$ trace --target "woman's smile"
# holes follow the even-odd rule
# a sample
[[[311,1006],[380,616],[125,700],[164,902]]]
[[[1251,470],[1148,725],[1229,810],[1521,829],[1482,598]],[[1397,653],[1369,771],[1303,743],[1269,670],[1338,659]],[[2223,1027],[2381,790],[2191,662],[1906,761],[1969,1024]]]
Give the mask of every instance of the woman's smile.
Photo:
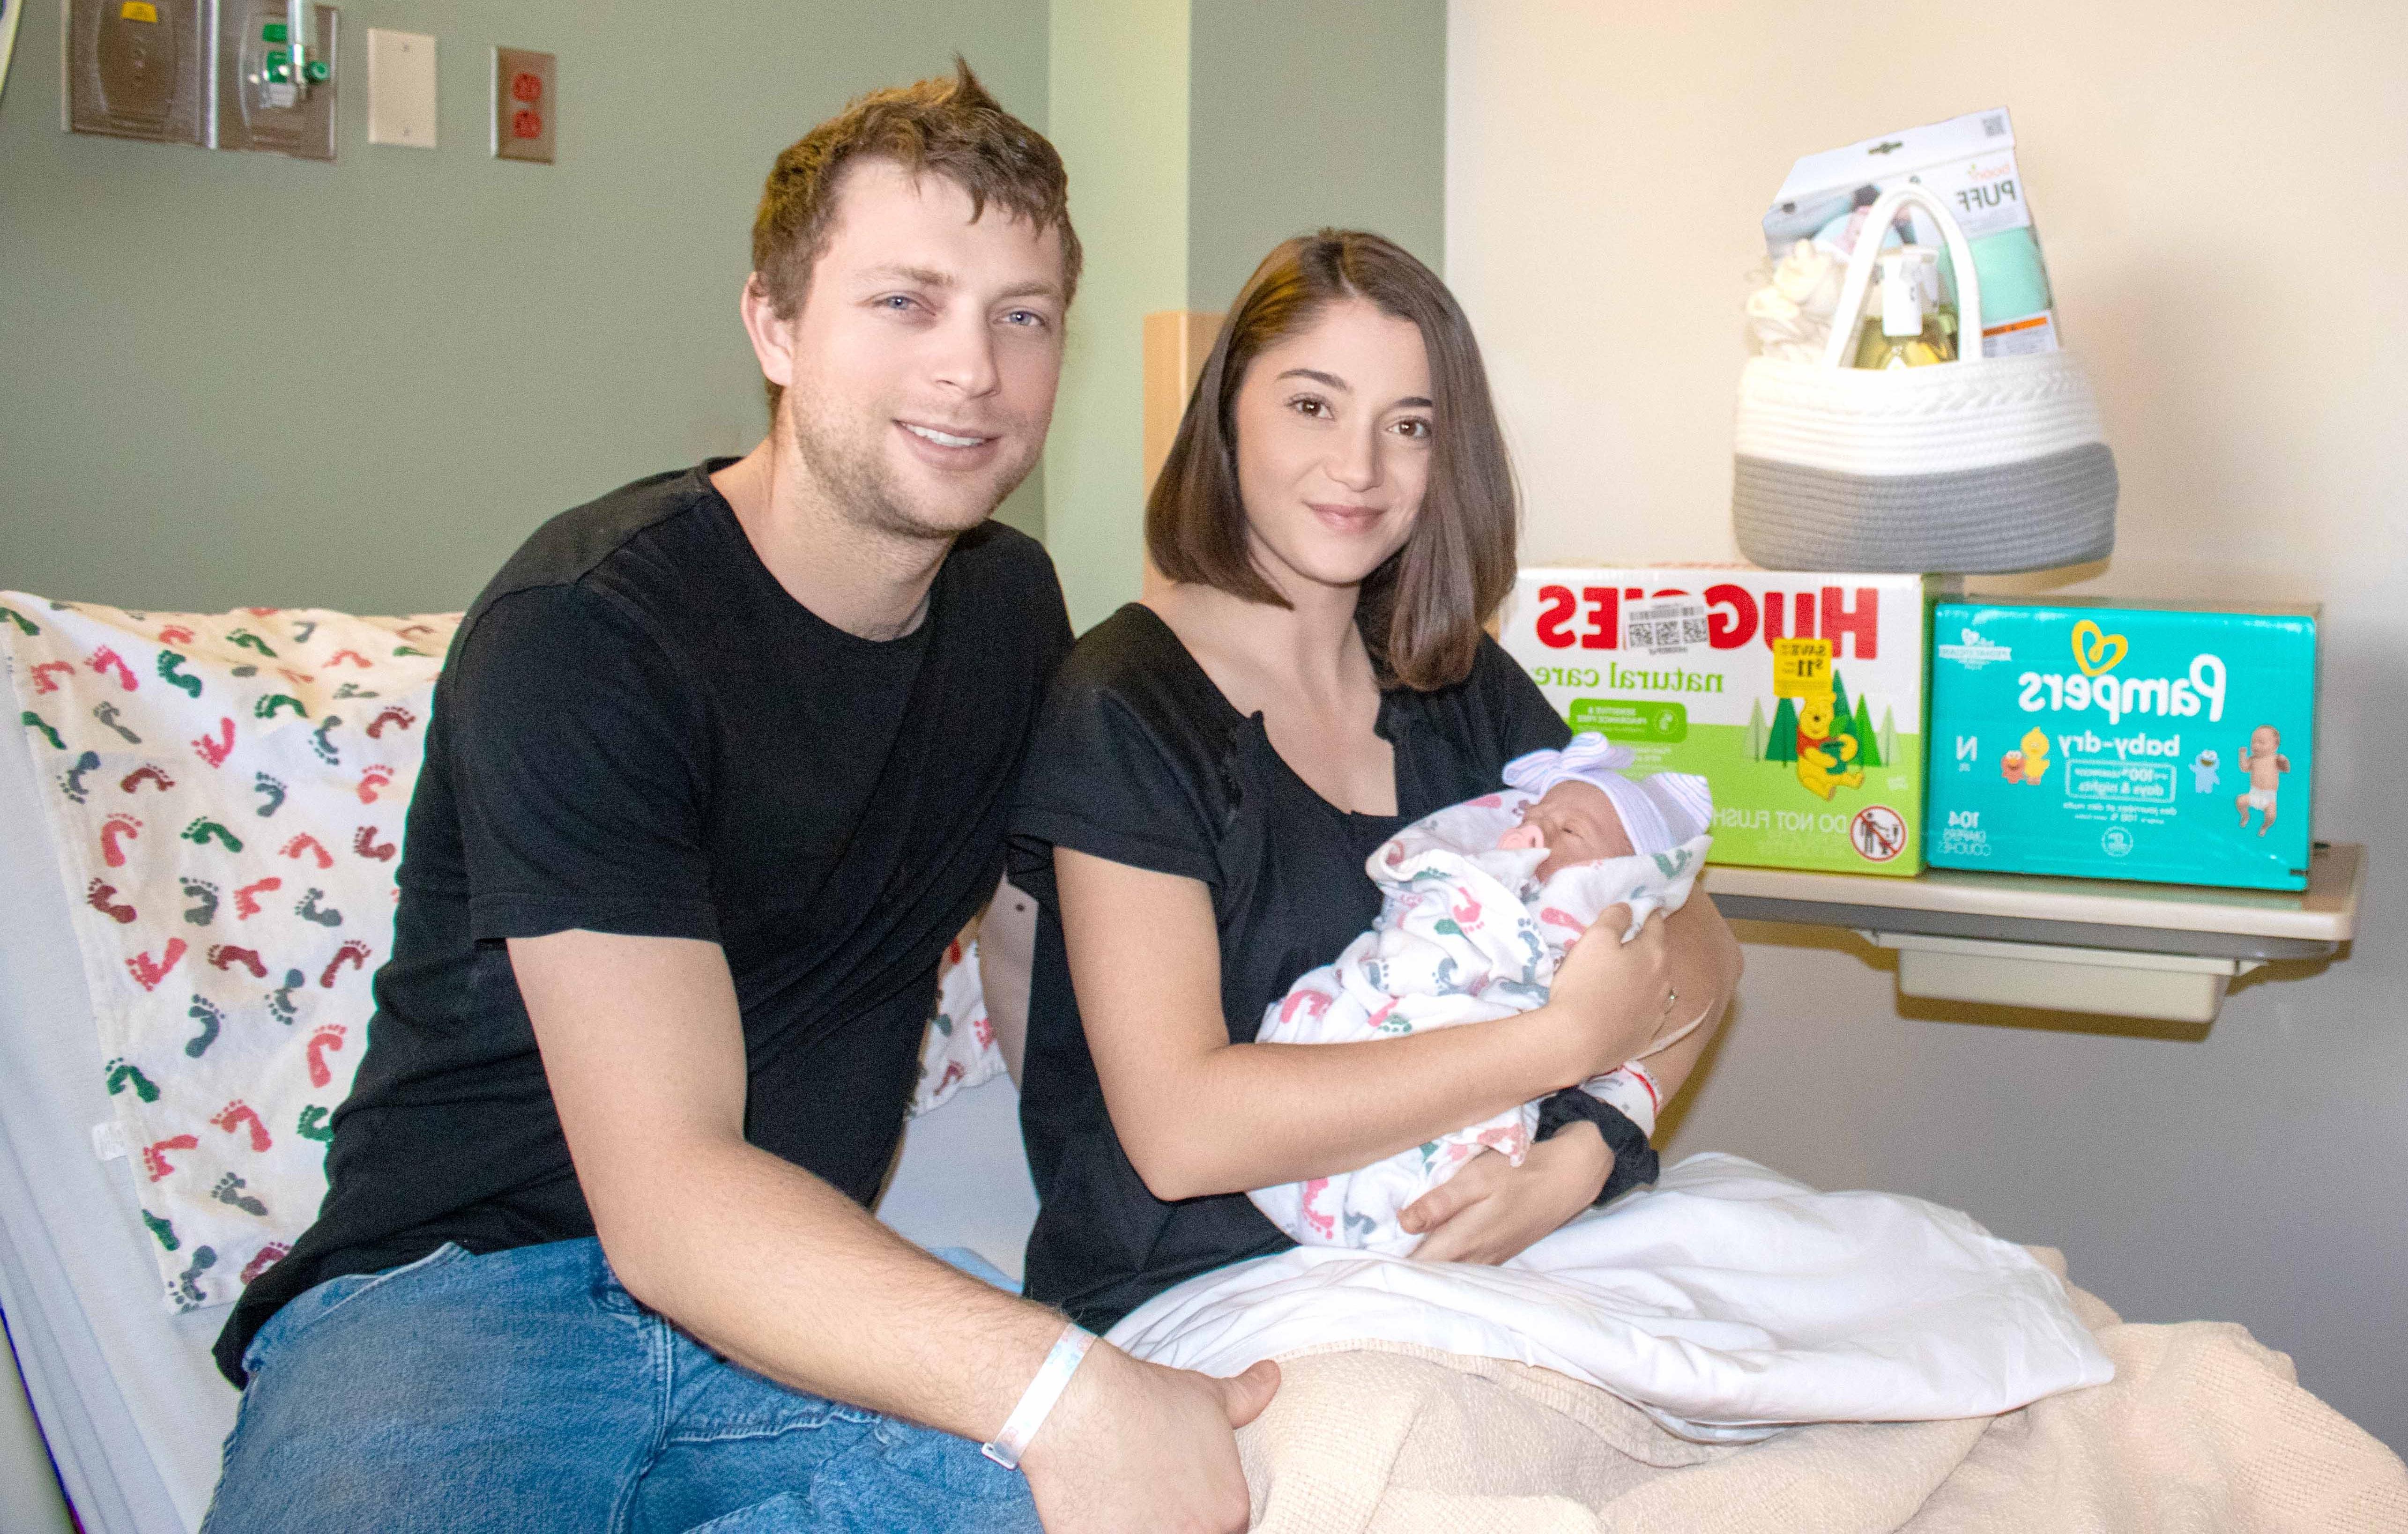
[[[1306,503],[1323,524],[1333,531],[1344,534],[1360,534],[1375,530],[1386,513],[1386,508],[1337,502],[1310,501]]]

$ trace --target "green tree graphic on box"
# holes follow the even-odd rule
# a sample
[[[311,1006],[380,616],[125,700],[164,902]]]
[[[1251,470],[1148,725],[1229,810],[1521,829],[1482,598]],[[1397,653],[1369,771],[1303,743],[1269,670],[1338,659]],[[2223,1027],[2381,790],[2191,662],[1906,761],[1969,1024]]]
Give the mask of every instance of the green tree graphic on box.
[[[1797,757],[1798,721],[1794,699],[1783,696],[1779,701],[1769,737],[1762,753],[1761,760],[1784,764],[1794,763]]]
[[[1877,738],[1870,724],[1869,699],[1859,695],[1853,718],[1852,730],[1860,746],[1858,765],[1869,768],[1885,766],[1886,754],[1877,744]]]
[[[1852,707],[1842,674],[1833,667],[1833,707],[1830,735],[1833,738],[1845,738],[1855,739],[1857,749],[1854,755],[1845,759],[1850,767],[1860,768],[1883,766],[1883,755],[1876,749],[1869,721],[1868,700],[1860,695]]]
[[[1895,759],[1895,732],[1890,710],[1884,710],[1884,729],[1877,735],[1870,723],[1870,698],[1859,696],[1851,707],[1842,678],[1835,671],[1831,736],[1855,738],[1858,751],[1850,765],[1868,768],[1885,766]],[[1794,698],[1781,698],[1769,732],[1762,723],[1760,700],[1753,701],[1746,737],[1751,760],[1783,763],[1796,762],[1799,724]]]

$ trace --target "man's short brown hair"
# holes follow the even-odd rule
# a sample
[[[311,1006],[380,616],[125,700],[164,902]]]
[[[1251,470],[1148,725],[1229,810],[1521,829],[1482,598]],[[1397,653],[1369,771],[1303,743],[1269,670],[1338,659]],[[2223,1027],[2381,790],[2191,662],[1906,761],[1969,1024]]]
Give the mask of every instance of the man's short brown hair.
[[[1426,349],[1433,396],[1433,451],[1425,497],[1407,542],[1361,582],[1355,621],[1383,685],[1434,690],[1461,681],[1471,670],[1485,620],[1510,592],[1515,574],[1519,499],[1470,323],[1440,280],[1412,254],[1375,233],[1325,229],[1281,244],[1258,266],[1224,322],[1146,506],[1146,546],[1154,565],[1172,581],[1206,584],[1254,603],[1289,606],[1255,565],[1239,485],[1234,403],[1249,364],[1271,345],[1308,327],[1334,304],[1355,298],[1417,326]]]
[[[838,210],[844,172],[858,159],[880,158],[896,163],[911,175],[940,175],[968,193],[975,220],[991,202],[1038,229],[1055,228],[1062,246],[1064,303],[1073,297],[1082,256],[1068,211],[1067,175],[1057,152],[1045,137],[1003,109],[957,54],[955,74],[862,95],[781,153],[768,176],[752,231],[752,266],[780,316],[792,318],[805,299],[813,265],[824,251]],[[773,382],[767,385],[773,413],[782,389]]]

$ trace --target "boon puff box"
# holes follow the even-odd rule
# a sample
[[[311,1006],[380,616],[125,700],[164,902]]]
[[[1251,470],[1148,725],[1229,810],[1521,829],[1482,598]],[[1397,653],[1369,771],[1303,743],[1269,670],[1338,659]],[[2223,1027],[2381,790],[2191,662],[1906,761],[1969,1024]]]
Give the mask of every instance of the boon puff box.
[[[1774,572],[1745,567],[1526,568],[1500,615],[1499,640],[1576,730],[1599,730],[1635,751],[1634,773],[1673,769],[1708,777],[1716,807],[1712,862],[1911,876],[1923,867],[1925,646],[1932,582],[1915,575]]]
[[[2049,603],[1942,602],[1935,617],[1931,863],[1942,867],[2286,890],[2304,889],[2309,868],[2318,611],[2287,606],[2240,610],[2061,600]]]

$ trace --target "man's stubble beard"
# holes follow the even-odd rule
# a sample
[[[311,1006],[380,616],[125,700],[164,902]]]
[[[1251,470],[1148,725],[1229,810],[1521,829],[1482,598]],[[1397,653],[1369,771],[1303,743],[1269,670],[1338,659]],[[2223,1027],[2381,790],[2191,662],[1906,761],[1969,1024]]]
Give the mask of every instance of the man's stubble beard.
[[[865,531],[896,537],[935,541],[949,540],[986,521],[1033,469],[1042,447],[1029,451],[1019,463],[1001,466],[993,481],[993,495],[976,515],[957,524],[947,517],[915,509],[890,471],[882,452],[882,421],[866,442],[843,421],[807,403],[810,396],[791,389],[786,393],[789,437],[806,472],[823,488],[841,519]]]

